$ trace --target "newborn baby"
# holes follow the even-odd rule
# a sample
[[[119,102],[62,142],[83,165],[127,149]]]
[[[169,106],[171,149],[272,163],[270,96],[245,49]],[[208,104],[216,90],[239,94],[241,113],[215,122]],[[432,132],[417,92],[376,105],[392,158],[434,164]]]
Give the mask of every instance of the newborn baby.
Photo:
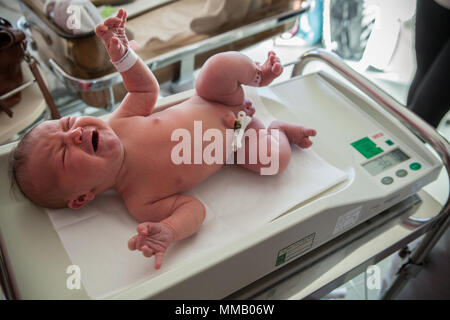
[[[228,137],[223,140],[223,161],[197,164],[174,163],[172,156],[173,150],[178,143],[172,139],[174,131],[181,128],[194,136],[195,123],[201,123],[202,130],[217,129],[226,137],[227,130],[239,129],[240,123],[235,119],[241,110],[251,117],[255,111],[249,100],[245,99],[242,85],[265,86],[282,73],[283,69],[276,55],[270,51],[267,61],[261,66],[251,61],[248,57],[236,52],[220,53],[210,58],[203,67],[196,82],[196,94],[179,104],[152,114],[158,95],[159,86],[153,74],[129,47],[124,30],[126,12],[120,10],[116,16],[108,19],[96,28],[96,33],[103,41],[112,61],[121,73],[128,94],[106,122],[94,117],[66,117],[41,123],[28,133],[19,144],[14,154],[14,175],[23,193],[32,201],[38,205],[51,208],[68,207],[75,209],[82,207],[94,199],[96,195],[114,188],[122,197],[130,213],[139,223],[136,235],[128,241],[129,250],[140,250],[145,257],[155,256],[155,268],[160,268],[165,251],[172,242],[191,236],[199,229],[205,217],[205,208],[198,199],[181,194],[197,185],[220,169],[233,152],[229,145],[234,142]],[[253,117],[245,130],[254,129],[257,133],[257,140],[266,144],[272,159],[276,156],[278,163],[276,173],[283,171],[288,164],[291,151],[290,142],[306,149],[311,146],[310,136],[316,135],[315,130],[274,120],[266,130],[260,121]],[[256,161],[249,161],[252,152],[261,148],[249,142],[244,144],[241,150],[246,157],[240,166],[259,173],[261,169],[270,166],[258,153]],[[192,143],[192,156],[196,151],[196,147],[204,147],[208,144],[203,141],[201,146]]]

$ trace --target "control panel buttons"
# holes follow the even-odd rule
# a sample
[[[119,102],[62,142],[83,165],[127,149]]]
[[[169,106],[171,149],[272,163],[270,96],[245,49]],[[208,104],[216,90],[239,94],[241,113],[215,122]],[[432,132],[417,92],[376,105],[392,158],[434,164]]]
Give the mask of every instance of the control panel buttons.
[[[420,167],[422,167],[420,163],[416,162],[414,162],[410,164],[409,167],[411,170],[416,171],[420,169],[422,168]]]
[[[407,176],[408,172],[406,170],[402,169],[398,170],[397,169],[396,173],[395,173],[397,177],[403,177]]]
[[[392,177],[388,176],[384,177],[381,180],[382,183],[386,185],[390,185],[389,184],[393,183],[394,179]]]

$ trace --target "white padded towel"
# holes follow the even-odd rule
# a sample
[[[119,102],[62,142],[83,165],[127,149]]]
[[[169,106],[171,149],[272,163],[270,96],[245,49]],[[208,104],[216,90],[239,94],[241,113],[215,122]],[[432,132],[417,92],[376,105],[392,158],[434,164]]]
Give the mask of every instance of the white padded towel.
[[[68,209],[48,210],[50,218],[73,264],[80,266],[83,286],[89,296],[98,299],[163,273],[185,261],[195,259],[248,233],[267,223],[296,205],[322,192],[346,179],[346,173],[330,165],[311,150],[304,150],[294,147],[289,167],[281,174],[274,176],[261,176],[237,166],[227,166],[187,193],[200,199],[208,211],[205,222],[196,234],[171,246],[165,256],[162,269],[155,271],[153,258],[144,258],[140,252],[130,252],[127,247],[128,239],[136,233],[137,222],[130,217],[120,197],[115,192],[106,192],[86,207],[76,211]],[[270,115],[255,92],[247,93],[257,110],[255,115],[266,124],[272,120]]]

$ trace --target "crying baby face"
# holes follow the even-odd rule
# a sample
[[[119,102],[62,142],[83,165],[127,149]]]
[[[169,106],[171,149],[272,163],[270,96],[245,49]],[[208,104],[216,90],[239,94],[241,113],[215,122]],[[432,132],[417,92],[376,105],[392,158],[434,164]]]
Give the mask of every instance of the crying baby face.
[[[38,203],[35,199],[42,198],[42,202],[47,202],[46,198],[60,198],[56,202],[64,203],[70,207],[69,202],[73,199],[85,194],[101,192],[96,189],[120,167],[123,157],[123,147],[119,138],[107,123],[97,118],[85,116],[83,117],[65,117],[57,120],[45,121],[34,128],[24,139],[29,140],[22,144],[27,158],[23,167],[15,172],[16,177],[22,190],[29,199]]]

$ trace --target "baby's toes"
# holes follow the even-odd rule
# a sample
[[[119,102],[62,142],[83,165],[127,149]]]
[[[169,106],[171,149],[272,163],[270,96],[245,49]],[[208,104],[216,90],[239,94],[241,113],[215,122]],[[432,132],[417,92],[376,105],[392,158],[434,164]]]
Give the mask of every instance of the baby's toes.
[[[274,66],[273,65],[275,61],[275,57],[276,56],[272,55],[270,57],[269,55],[268,61],[270,66]]]
[[[269,61],[272,61],[273,57],[276,57],[276,53],[273,51],[269,51],[268,53],[268,57]]]
[[[303,148],[307,148],[311,147],[313,143],[308,138],[304,138],[303,140],[302,138],[298,144],[299,147]]]
[[[245,113],[246,111],[247,116],[248,116],[252,117],[255,113],[256,110],[255,109],[252,105],[251,103],[250,105],[246,105],[244,108]]]
[[[272,67],[271,70],[273,74],[277,76],[281,74],[283,70],[283,69],[282,65],[278,62],[275,62]]]
[[[253,116],[253,115],[255,112],[255,108],[254,108],[251,100],[247,98],[244,98],[243,107],[244,105],[244,110],[248,116]]]
[[[280,63],[280,59],[279,58],[276,54],[275,52],[271,52],[270,56],[269,57],[270,64],[273,66],[274,64],[279,63]]]
[[[306,136],[316,136],[317,133],[316,130],[312,129],[305,129],[305,132],[304,132]]]

